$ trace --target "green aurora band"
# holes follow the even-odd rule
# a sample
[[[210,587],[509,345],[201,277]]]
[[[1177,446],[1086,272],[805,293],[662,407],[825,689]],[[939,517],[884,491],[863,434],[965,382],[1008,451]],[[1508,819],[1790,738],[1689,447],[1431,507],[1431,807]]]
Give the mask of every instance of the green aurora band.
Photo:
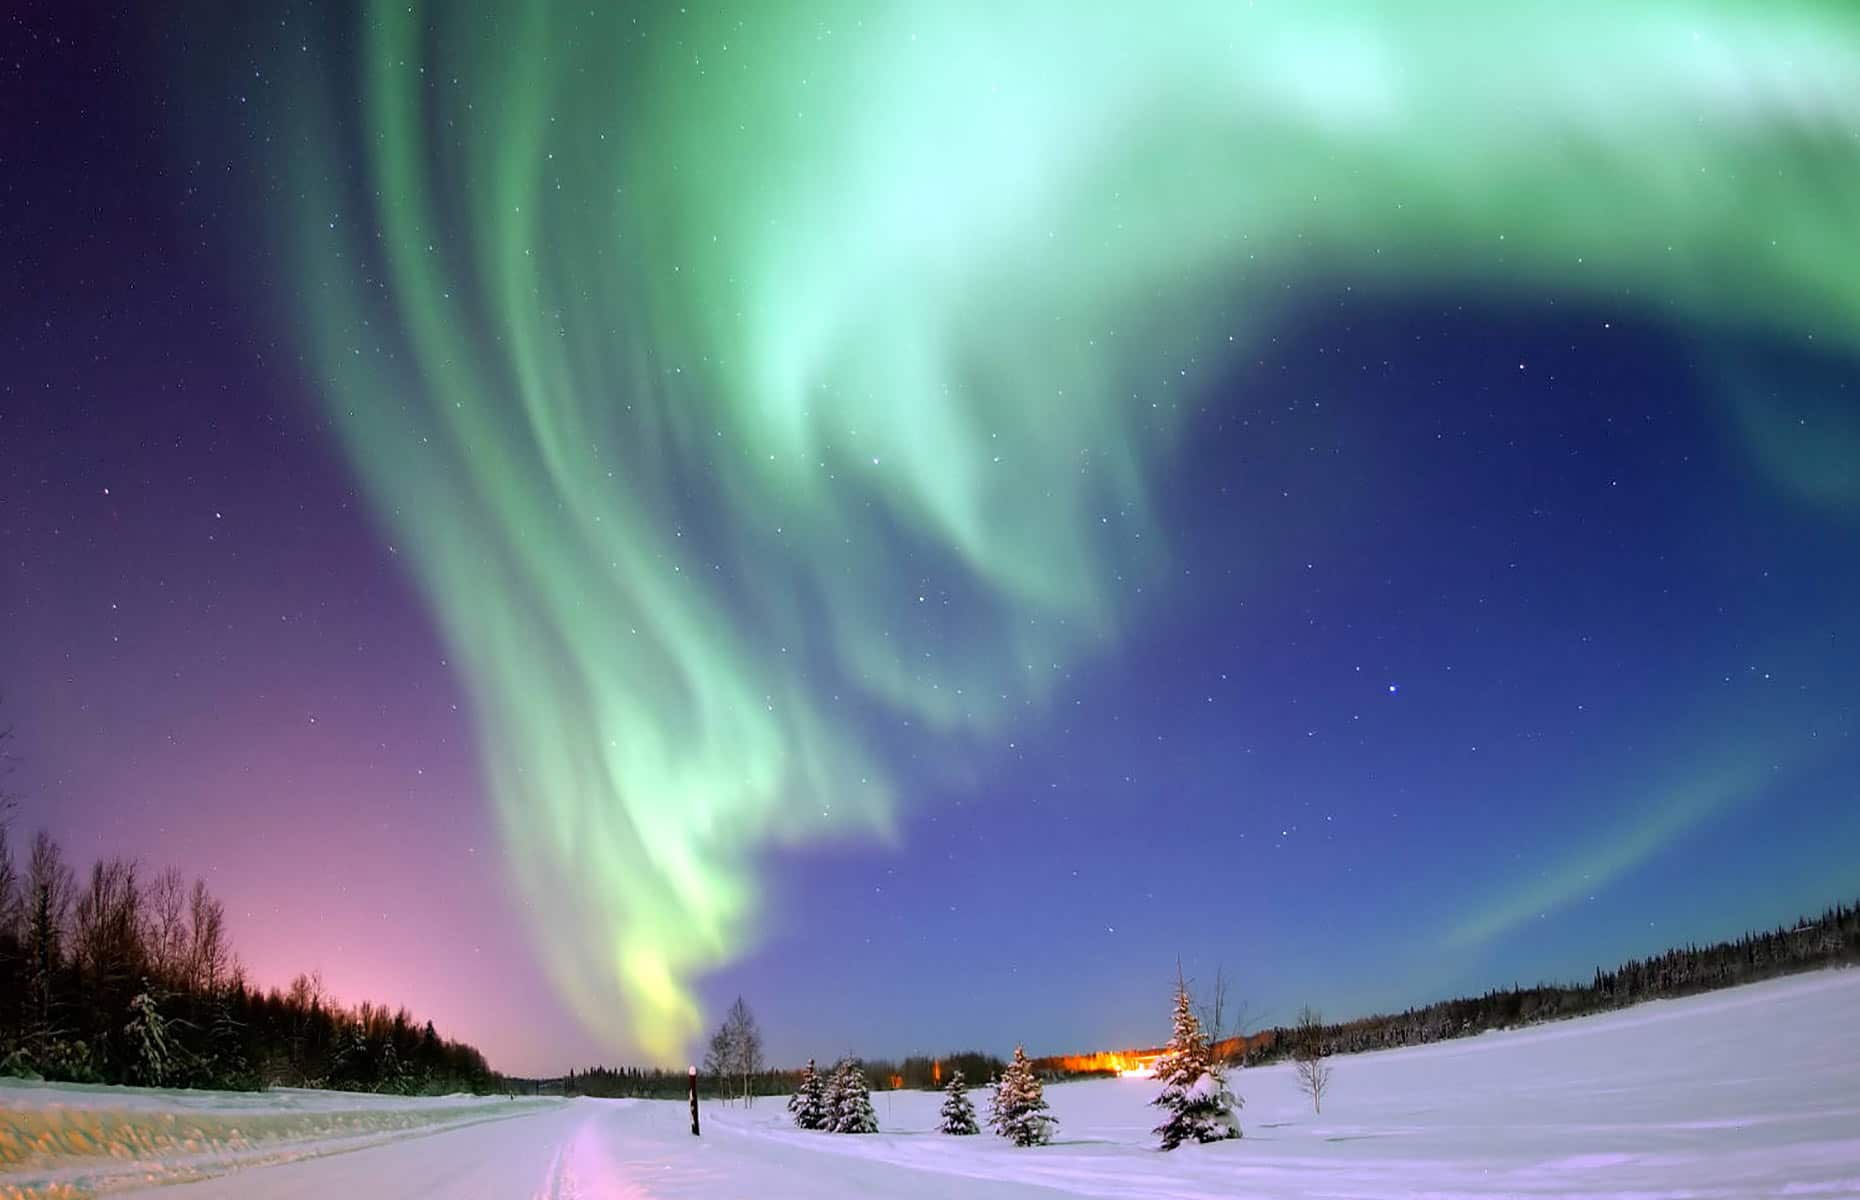
[[[1726,335],[1801,337],[1834,355],[1860,348],[1860,9],[1848,3],[1559,3],[697,4],[651,15],[515,0],[453,5],[364,3],[352,81],[295,76],[274,212],[302,304],[295,314],[336,425],[400,553],[413,564],[473,695],[490,792],[553,979],[583,1021],[616,1045],[674,1061],[701,1025],[692,985],[756,939],[760,860],[773,846],[895,834],[895,786],[873,746],[876,721],[926,736],[985,737],[1041,698],[1057,667],[1109,645],[1164,556],[1148,499],[1192,395],[1183,368],[1217,361],[1270,327],[1286,280],[1317,275],[1390,291],[1418,287],[1593,298]],[[1853,445],[1798,431],[1793,404],[1749,387],[1726,402],[1779,487],[1814,462],[1802,500],[1854,512]],[[1633,853],[1686,823],[1660,810]]]

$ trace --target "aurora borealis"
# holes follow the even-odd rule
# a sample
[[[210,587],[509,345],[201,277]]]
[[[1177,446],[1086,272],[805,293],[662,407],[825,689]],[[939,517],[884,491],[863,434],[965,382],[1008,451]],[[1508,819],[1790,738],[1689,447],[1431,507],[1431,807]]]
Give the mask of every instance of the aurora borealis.
[[[1153,909],[1161,860],[1190,877],[1253,876],[1228,925],[1195,926],[1193,953],[1282,976],[1300,962],[1292,932],[1218,946],[1219,929],[1337,926],[1372,908],[1361,942],[1406,950],[1397,991],[1332,963],[1312,975],[1334,1009],[1606,958],[1692,854],[1722,867],[1720,889],[1679,906],[1733,924],[1851,885],[1854,649],[1860,497],[1860,248],[1860,14],[1841,4],[1167,5],[1120,11],[1056,5],[433,5],[398,1],[310,10],[161,46],[179,162],[213,159],[215,273],[264,369],[241,386],[294,389],[296,421],[338,444],[385,546],[316,552],[321,569],[413,580],[469,711],[470,796],[401,801],[435,822],[487,810],[501,851],[478,867],[488,892],[507,874],[536,960],[597,1047],[676,1062],[707,1023],[706,986],[761,986],[801,1013],[801,983],[769,954],[828,964],[855,936],[890,947],[865,974],[984,937],[959,911],[996,893],[982,878],[889,880],[899,860],[1011,869],[998,844],[1046,848],[1026,974],[1096,956],[1136,964],[1088,1008],[1108,1042],[1138,1018],[1117,1005],[1181,952]],[[1060,892],[1097,845],[1145,847],[1098,882],[1078,929]],[[1741,820],[1778,831],[1754,875],[1696,841]],[[1296,890],[1311,869],[1262,861],[1315,854],[1326,864],[1322,900]],[[1018,1013],[1050,1002],[1011,987],[973,1001]],[[394,727],[403,686],[387,680],[365,706]],[[1571,923],[1527,954],[1517,939],[1558,912]],[[1433,946],[1459,957],[1432,976],[1412,964]],[[946,1035],[987,1040],[976,1008]],[[79,734],[53,732],[51,757],[78,755]],[[26,679],[59,673],[17,646]],[[94,462],[18,478],[92,477]]]

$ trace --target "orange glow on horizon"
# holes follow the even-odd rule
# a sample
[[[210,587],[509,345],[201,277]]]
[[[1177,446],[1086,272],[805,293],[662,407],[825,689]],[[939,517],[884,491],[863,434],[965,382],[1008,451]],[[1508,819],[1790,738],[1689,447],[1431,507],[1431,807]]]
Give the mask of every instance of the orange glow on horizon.
[[[1039,1060],[1041,1067],[1068,1072],[1113,1072],[1122,1077],[1151,1077],[1154,1073],[1155,1062],[1164,1052],[1161,1047],[1150,1049],[1128,1049],[1120,1051],[1101,1051],[1085,1054],[1056,1056]],[[1212,1053],[1222,1061],[1238,1061],[1252,1046],[1270,1043],[1270,1030],[1251,1036],[1236,1036],[1223,1039],[1211,1046]]]

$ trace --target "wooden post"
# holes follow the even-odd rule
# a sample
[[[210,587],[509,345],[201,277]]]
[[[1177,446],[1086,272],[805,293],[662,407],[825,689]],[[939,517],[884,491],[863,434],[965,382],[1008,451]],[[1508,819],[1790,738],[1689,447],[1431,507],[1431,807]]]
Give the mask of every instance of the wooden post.
[[[698,1098],[698,1073],[694,1064],[688,1068],[689,1092],[689,1100],[691,1120],[691,1132],[693,1136],[700,1136],[700,1128]]]

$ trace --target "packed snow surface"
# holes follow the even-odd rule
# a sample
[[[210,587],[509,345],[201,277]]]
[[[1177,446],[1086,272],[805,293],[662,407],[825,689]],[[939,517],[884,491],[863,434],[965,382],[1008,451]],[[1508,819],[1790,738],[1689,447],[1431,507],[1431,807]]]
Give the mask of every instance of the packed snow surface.
[[[1046,1197],[1496,1197],[1723,1198],[1860,1196],[1860,971],[1831,971],[1577,1020],[1403,1050],[1337,1058],[1322,1116],[1314,1115],[1288,1064],[1236,1073],[1245,1140],[1156,1151],[1153,1080],[1119,1079],[1049,1086],[1045,1093],[1060,1124],[1053,1146],[1020,1150],[993,1136],[949,1137],[933,1133],[943,1096],[936,1092],[875,1094],[882,1134],[853,1136],[795,1131],[779,1098],[745,1110],[705,1104],[703,1138],[691,1138],[683,1104],[626,1101],[394,1100],[289,1091],[252,1096],[0,1084],[0,1158],[0,1197],[138,1192],[171,1200],[455,1197],[468,1200],[642,1200],[653,1198]],[[95,1132],[40,1144],[25,1135],[54,1126]]]

